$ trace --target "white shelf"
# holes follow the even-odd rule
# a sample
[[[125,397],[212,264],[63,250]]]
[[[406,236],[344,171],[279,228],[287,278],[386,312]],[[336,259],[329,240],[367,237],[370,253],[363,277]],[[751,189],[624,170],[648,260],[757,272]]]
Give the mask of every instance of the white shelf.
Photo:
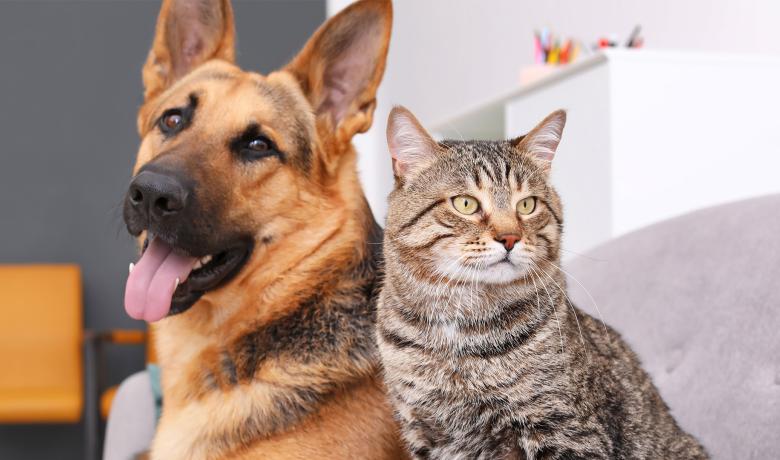
[[[553,166],[553,181],[564,199],[566,221],[564,247],[579,253],[615,236],[694,209],[780,191],[780,59],[772,57],[723,55],[639,50],[607,50],[566,67],[548,77],[433,125],[431,131],[440,138],[467,139],[506,139],[525,133],[553,109],[566,108],[569,120]]]
[[[561,80],[577,74],[606,61],[607,57],[604,53],[598,53],[566,66],[562,66],[554,73],[531,84],[521,87],[485,103],[466,109],[452,117],[440,121],[431,125],[431,132],[436,134],[440,139],[497,139],[505,137],[505,107],[508,102],[517,99]]]

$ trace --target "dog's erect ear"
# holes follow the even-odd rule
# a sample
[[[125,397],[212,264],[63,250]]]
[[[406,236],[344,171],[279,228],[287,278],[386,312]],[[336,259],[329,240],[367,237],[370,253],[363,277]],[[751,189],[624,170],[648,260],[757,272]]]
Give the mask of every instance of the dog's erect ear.
[[[561,139],[562,134],[566,121],[566,112],[563,110],[557,110],[549,115],[527,134],[512,141],[511,142],[518,150],[529,153],[544,162],[545,167],[549,169],[550,164],[553,159]]]
[[[143,78],[146,100],[151,99],[170,86],[197,66],[210,59],[221,59],[230,62],[234,61],[235,36],[233,15],[230,0],[163,0],[156,27],[156,32],[153,44],[143,69]]]
[[[297,56],[284,69],[294,75],[316,112],[319,121],[320,117],[327,117],[331,129],[339,142],[349,142],[355,134],[367,131],[371,125],[376,102],[376,92],[384,71],[392,24],[392,6],[389,0],[360,0],[336,15],[319,28]]]
[[[390,113],[387,126],[387,138],[388,146],[392,159],[394,175],[398,179],[407,181],[415,176],[435,162],[439,154],[440,148],[437,143],[424,128],[410,111],[403,107],[397,105]]]

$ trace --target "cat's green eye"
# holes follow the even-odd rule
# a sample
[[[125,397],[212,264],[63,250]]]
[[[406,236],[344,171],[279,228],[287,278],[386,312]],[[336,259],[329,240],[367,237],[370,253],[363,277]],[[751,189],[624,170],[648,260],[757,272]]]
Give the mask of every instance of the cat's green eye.
[[[529,215],[535,210],[536,206],[536,197],[528,197],[518,202],[517,207],[517,213],[520,215]]]
[[[465,215],[471,215],[479,210],[479,203],[477,199],[471,196],[467,195],[458,195],[460,196],[453,197],[452,200],[453,207],[459,212]]]

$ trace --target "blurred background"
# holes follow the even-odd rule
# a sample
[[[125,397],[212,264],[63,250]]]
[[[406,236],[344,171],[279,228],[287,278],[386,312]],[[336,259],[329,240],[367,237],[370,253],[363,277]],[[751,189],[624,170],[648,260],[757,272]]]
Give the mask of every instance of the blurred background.
[[[443,0],[396,1],[393,34],[386,73],[379,94],[376,122],[370,132],[356,140],[361,164],[367,196],[379,220],[385,215],[386,197],[393,184],[385,148],[384,121],[393,105],[405,105],[438,137],[514,137],[526,132],[552,110],[565,107],[570,114],[554,169],[556,185],[567,199],[568,249],[581,252],[611,236],[700,207],[780,191],[780,180],[776,180],[780,121],[772,105],[780,96],[777,62],[780,57],[780,30],[774,25],[780,18],[780,3],[769,0],[689,0],[685,1],[595,0],[581,2],[574,0],[529,1],[519,0]],[[521,85],[523,72],[539,67],[534,52],[534,34],[546,31],[562,44],[569,38],[580,45],[580,51],[571,64],[570,74]],[[606,57],[592,50],[601,38],[614,42],[617,56]],[[641,26],[642,48],[625,48],[635,26]],[[327,1],[329,15],[351,2],[347,0]],[[595,210],[584,202],[598,203],[603,212],[586,215],[571,214],[583,209]],[[610,190],[582,195],[583,190],[610,185]],[[595,221],[609,222],[610,229],[590,228]],[[640,209],[644,216],[629,215],[628,205]],[[698,190],[688,186],[694,180],[707,186]],[[620,174],[625,165],[634,166],[630,174]],[[575,229],[585,237],[578,241],[573,235]],[[726,193],[725,181],[734,184]],[[662,183],[665,193],[656,193]]]
[[[780,103],[780,3],[772,0],[654,0],[546,0],[395,0],[393,37],[373,129],[356,138],[360,171],[370,204],[381,223],[392,178],[384,137],[386,117],[393,105],[404,104],[438,137],[514,137],[527,131],[546,114],[560,106],[569,110],[569,123],[554,167],[556,182],[570,211],[566,248],[576,254],[636,228],[706,206],[780,192],[780,120],[775,109]],[[75,321],[78,331],[139,330],[145,326],[127,318],[121,305],[128,264],[137,252],[121,221],[121,205],[138,143],[134,119],[142,98],[140,71],[150,45],[159,5],[157,1],[107,0],[7,1],[0,1],[0,264],[75,264],[77,272],[44,274],[65,279],[63,293],[40,301],[65,303],[75,316],[40,318],[40,324],[24,316],[25,299],[0,295],[0,313],[11,319],[0,331],[0,356],[10,357],[0,382],[10,388],[36,353],[62,363],[68,360],[42,350],[61,321]],[[288,61],[323,20],[351,2],[347,0],[234,0],[240,66],[266,73]],[[83,402],[49,394],[44,381],[37,392],[24,395],[38,408],[28,413],[13,404],[22,396],[0,389],[0,458],[83,458],[84,431]],[[100,393],[146,365],[142,337],[116,336],[105,345]],[[49,285],[39,274],[0,271],[0,288],[11,289],[33,279]],[[641,46],[626,46],[638,24]]]

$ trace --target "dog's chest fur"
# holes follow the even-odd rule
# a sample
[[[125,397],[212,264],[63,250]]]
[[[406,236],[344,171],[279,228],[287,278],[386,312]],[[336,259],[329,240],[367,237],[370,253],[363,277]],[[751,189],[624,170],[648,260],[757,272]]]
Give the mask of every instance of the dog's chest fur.
[[[376,353],[373,335],[378,265],[381,254],[378,245],[368,245],[371,249],[353,263],[322,268],[320,282],[307,292],[276,298],[272,301],[296,305],[269,319],[235,331],[223,328],[220,333],[198,331],[198,317],[173,318],[160,324],[157,333],[165,399],[165,408],[154,450],[155,458],[165,458],[165,453],[188,452],[189,458],[212,458],[215,452],[241,452],[261,440],[276,437],[276,442],[292,428],[303,429],[309,420],[320,417],[338,400],[341,407],[356,404],[354,400],[342,398],[349,393],[366,393],[366,397],[381,398],[381,387],[374,379],[376,371]],[[380,406],[353,408],[380,419],[386,416],[386,408]],[[393,438],[393,433],[384,433],[377,427],[380,437]],[[319,429],[328,424],[321,421],[309,429]],[[375,240],[382,238],[376,227],[372,231]],[[332,420],[338,420],[339,414],[332,414]]]

